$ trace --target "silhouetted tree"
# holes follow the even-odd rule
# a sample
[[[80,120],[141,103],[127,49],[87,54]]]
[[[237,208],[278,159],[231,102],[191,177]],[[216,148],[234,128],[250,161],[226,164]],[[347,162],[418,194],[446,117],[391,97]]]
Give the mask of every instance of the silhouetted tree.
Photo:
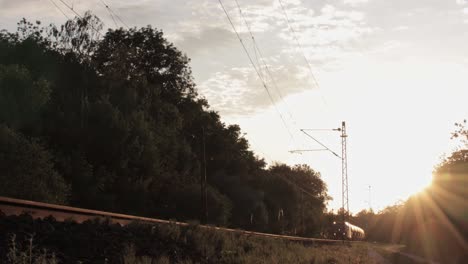
[[[0,196],[4,196],[52,203],[63,204],[67,203],[69,191],[69,187],[61,176],[54,168],[53,159],[52,155],[38,143],[33,141],[28,140],[4,125],[0,125],[0,180],[2,184],[0,184]]]
[[[208,102],[197,94],[187,57],[165,38],[161,30],[150,27],[111,30],[101,34],[102,25],[97,17],[87,12],[82,18],[76,18],[59,27],[52,25],[42,28],[40,22],[32,23],[22,19],[17,33],[1,32],[0,40],[0,122],[5,128],[4,143],[20,145],[41,157],[44,169],[58,183],[61,175],[67,184],[54,184],[58,199],[45,198],[41,200],[63,202],[67,196],[71,205],[82,207],[181,220],[199,219],[201,208],[200,182],[206,165],[207,185],[208,223],[271,232],[283,232],[315,235],[319,233],[325,205],[329,198],[319,173],[306,166],[277,165],[267,169],[265,162],[253,153],[239,126],[222,123],[220,115],[209,108]],[[25,180],[34,176],[40,181],[49,179],[39,170],[36,175],[29,169],[22,172]],[[5,170],[16,171],[17,160],[5,159],[2,164]],[[0,154],[6,156],[12,148],[4,148]]]

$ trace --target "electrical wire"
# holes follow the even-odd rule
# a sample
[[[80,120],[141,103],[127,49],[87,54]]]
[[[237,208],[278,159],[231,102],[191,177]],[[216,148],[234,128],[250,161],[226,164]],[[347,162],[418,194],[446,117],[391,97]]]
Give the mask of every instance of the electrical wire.
[[[118,28],[118,26],[114,17],[111,11],[110,10],[109,6],[102,0],[99,1],[104,5],[104,6],[108,12],[116,27]]]
[[[260,58],[260,59],[265,67],[266,71],[270,78],[273,84],[273,86],[278,94],[281,101],[285,106],[287,112],[291,120],[296,124],[296,122],[292,115],[288,105],[283,98],[283,96],[274,78],[269,66],[268,65],[265,60],[263,54],[260,49],[252,32],[250,25],[247,21],[245,17],[239,4],[238,0],[235,0],[236,5],[239,10],[240,15],[244,22],[248,30],[250,36],[252,40],[254,46],[255,56],[257,57],[257,51]],[[259,64],[258,59],[258,57],[257,60],[257,64]]]
[[[302,132],[310,138],[312,139],[320,145],[325,148],[325,150],[329,151],[330,152],[337,157],[341,159],[341,157],[335,152],[330,149],[325,145],[306,132],[305,131],[304,129],[301,129],[301,133]]]
[[[117,24],[114,18],[115,17],[128,29],[130,28],[121,18],[118,14],[115,13],[109,5],[102,0],[100,0],[103,5],[104,5],[111,15],[112,19],[113,19],[115,24],[117,25]]]
[[[294,118],[291,111],[289,110],[289,106],[286,101],[285,101],[279,88],[268,65],[265,61],[265,57],[259,47],[254,36],[250,25],[247,21],[246,17],[245,17],[243,12],[238,1],[239,0],[235,0],[236,5],[239,10],[239,13],[246,26],[253,43],[255,54],[255,56],[257,60],[257,64],[260,65],[260,64],[257,57],[257,51],[264,66],[268,75],[272,81],[274,87],[279,96],[281,101],[285,106],[287,112],[294,125],[295,125],[297,129],[297,123]],[[301,162],[305,163],[304,157],[302,156],[303,161]],[[304,144],[302,144],[303,149],[304,148]],[[298,153],[296,152],[289,152],[292,153]]]
[[[307,58],[305,54],[304,49],[299,40],[297,36],[297,34],[293,27],[282,1],[283,0],[278,0],[279,3],[288,26],[290,32],[295,40],[296,44],[298,48],[301,53],[304,60],[305,61],[310,73],[314,84],[317,89],[319,89],[322,100],[326,106],[326,104],[327,104],[325,99],[322,93],[321,94],[321,89],[313,71],[311,64]]]
[[[48,0],[67,18],[68,21],[69,19],[69,18],[65,13],[53,0]]]
[[[307,194],[313,198],[317,198],[317,197],[304,189],[297,184],[292,181],[286,177],[281,177],[280,175],[280,178],[293,185],[297,188],[303,192]]]
[[[255,71],[262,82],[263,86],[268,94],[269,98],[273,105],[288,133],[292,141],[294,142],[294,138],[283,116],[279,110],[278,109],[275,103],[272,95],[268,88],[266,83],[264,79],[261,76],[256,66],[245,45],[243,41],[235,27],[224,5],[221,0],[218,0],[232,27],[245,52],[249,59]]]
[[[77,16],[82,19],[84,18],[78,13],[67,3],[63,0],[58,0],[69,9]],[[98,35],[100,37],[102,36],[100,32],[91,24],[90,25],[91,27]]]

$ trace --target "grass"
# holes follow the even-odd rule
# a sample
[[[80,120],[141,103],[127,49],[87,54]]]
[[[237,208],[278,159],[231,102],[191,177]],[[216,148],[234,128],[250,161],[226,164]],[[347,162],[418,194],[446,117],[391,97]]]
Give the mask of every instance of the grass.
[[[33,242],[35,236],[31,236],[27,241],[26,245],[18,245],[16,241],[16,235],[12,235],[9,242],[10,242],[7,255],[5,260],[0,263],[23,264],[57,264],[58,260],[53,252],[51,253],[47,252],[47,250],[37,250]]]
[[[314,264],[374,264],[375,262],[368,257],[367,247],[365,244],[343,245],[306,246],[299,243],[295,243],[272,240],[266,240],[255,238],[241,238],[239,237],[234,240],[238,243],[230,243],[229,238],[222,241],[223,245],[219,247],[219,241],[206,241],[199,246],[199,250],[205,254],[201,262],[191,260],[190,258],[177,260],[173,262],[168,256],[163,255],[158,258],[153,258],[146,256],[137,256],[134,245],[128,246],[123,258],[125,264],[135,264],[158,263],[165,264],[173,263],[182,264],[205,263],[234,263],[257,264],[301,263]]]
[[[223,264],[263,264],[297,263],[312,264],[373,264],[373,260],[368,257],[367,244],[307,245],[301,243],[230,233],[202,228],[196,225],[182,227],[175,225],[152,225],[137,223],[122,227],[104,222],[91,222],[80,224],[69,222],[57,222],[53,219],[37,220],[19,217],[7,219],[0,217],[0,263],[18,264],[93,263],[153,264],[157,263],[164,264],[206,264],[210,263]],[[1,250],[2,244],[8,250]],[[33,236],[27,236],[23,234],[36,234]],[[7,243],[1,239],[7,239]]]

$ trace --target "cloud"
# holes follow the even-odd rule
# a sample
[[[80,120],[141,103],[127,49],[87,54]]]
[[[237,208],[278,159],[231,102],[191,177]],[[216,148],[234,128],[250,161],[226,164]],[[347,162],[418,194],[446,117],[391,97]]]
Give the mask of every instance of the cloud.
[[[460,43],[465,43],[465,35],[458,33],[461,27],[466,31],[466,15],[461,21],[459,16],[447,16],[447,12],[455,13],[468,13],[467,0],[457,0],[450,5],[441,0],[405,0],[383,1],[353,0],[327,1],[281,0],[306,57],[311,64],[318,80],[321,74],[339,69],[354,57],[364,54],[374,56],[396,52],[405,53],[407,48],[422,47],[416,53],[429,49],[438,50],[440,39],[444,39],[445,52],[454,52],[462,49]],[[210,0],[138,0],[132,1],[114,0],[105,2],[130,26],[145,26],[149,24],[163,30],[166,37],[191,58],[191,66],[201,94],[206,96],[215,109],[232,114],[247,114],[272,105],[258,77],[218,2]],[[278,0],[237,0],[250,27],[265,61],[268,65],[282,96],[286,97],[314,87],[308,68],[285,19]],[[15,30],[15,23],[24,16],[32,20],[39,19],[43,21],[60,23],[64,21],[63,15],[51,4],[38,4],[38,0],[22,0],[14,3],[10,1],[0,1],[0,24],[10,30]],[[261,63],[261,57],[250,36],[235,1],[222,1],[255,64]],[[90,9],[103,20],[108,28],[114,25],[106,8],[97,1],[74,1],[74,9],[81,14]],[[272,79],[267,77],[268,86],[272,89],[276,101],[280,95],[275,91]],[[68,15],[73,18],[73,13],[61,5]],[[266,77],[266,68],[257,66]],[[452,30],[446,30],[449,25]]]
[[[341,57],[346,50],[352,48],[352,42],[357,41],[364,36],[372,33],[375,30],[365,24],[365,15],[361,12],[350,10],[346,11],[335,7],[331,5],[326,5],[321,8],[320,13],[314,16],[309,16],[301,14],[292,14],[294,21],[293,25],[298,34],[299,41],[304,48],[307,57],[311,59],[314,63],[319,63],[319,66],[326,62],[330,62]],[[282,32],[278,36],[291,43],[295,42],[293,36],[288,29],[283,28]]]
[[[224,115],[233,115],[248,114],[272,105],[268,95],[226,18],[220,9],[214,17],[214,9],[212,5],[209,12],[204,12],[200,5],[193,5],[191,13],[197,16],[180,23],[177,45],[191,57],[195,75],[201,94],[205,95],[213,107]],[[247,50],[270,89],[275,102],[281,102],[280,96],[284,98],[296,93],[315,87],[311,74],[289,29],[282,11],[277,1],[246,2],[239,1],[245,18],[251,27],[260,51],[256,49],[245,24],[241,19],[239,11],[235,4],[227,2],[225,6]],[[315,74],[322,69],[330,69],[338,65],[336,60],[351,56],[354,42],[359,40],[362,36],[373,33],[373,29],[366,26],[364,13],[353,10],[348,10],[330,5],[311,7],[306,6],[300,1],[283,1],[283,4],[307,58],[311,63]],[[200,15],[205,19],[215,21],[210,24],[197,21]],[[263,63],[260,52],[274,80],[270,77]],[[204,69],[203,74],[198,70],[202,64]],[[245,73],[245,68],[251,69]]]
[[[253,112],[258,103],[258,99],[255,105],[248,101],[254,98],[265,98],[262,95],[261,87],[257,85],[250,86],[251,78],[254,78],[251,68],[239,68],[226,72],[215,72],[211,77],[200,84],[199,88],[201,92],[208,100],[213,108],[225,114],[232,115],[249,113]],[[268,103],[265,99],[262,103],[263,106]],[[253,88],[256,86],[259,88],[257,89]]]
[[[180,32],[178,33],[176,41],[178,48],[186,52],[191,56],[195,56],[199,54],[203,54],[207,52],[213,52],[213,49],[224,49],[227,47],[233,48],[232,42],[236,39],[232,32],[220,27],[207,27],[199,30],[199,32]]]
[[[369,2],[369,0],[344,0],[344,2],[343,0],[344,4],[348,4],[349,5],[354,6],[365,3]]]
[[[405,31],[411,29],[407,26],[399,26],[392,29],[395,31]]]
[[[267,64],[271,75],[268,75],[266,67],[264,66],[258,68],[261,77],[259,77],[253,67],[247,67],[233,68],[229,70],[216,72],[207,79],[198,85],[201,94],[206,97],[213,109],[219,111],[224,115],[242,115],[251,114],[263,108],[271,106],[271,100],[281,105],[287,93],[303,91],[309,77],[307,68],[302,66],[289,67],[280,66],[276,67]],[[271,96],[269,96],[260,78],[263,79]]]

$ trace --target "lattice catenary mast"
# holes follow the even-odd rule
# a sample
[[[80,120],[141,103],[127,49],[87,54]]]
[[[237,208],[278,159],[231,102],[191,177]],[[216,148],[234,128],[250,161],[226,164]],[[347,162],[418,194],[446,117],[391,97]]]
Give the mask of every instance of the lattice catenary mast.
[[[342,161],[342,200],[343,218],[343,222],[348,220],[349,214],[349,202],[348,193],[349,195],[348,188],[348,183],[347,162],[347,142],[346,125],[344,121],[343,120],[341,129],[342,147],[342,153],[341,157]]]
[[[346,124],[343,120],[341,127],[334,129],[301,129],[301,131],[307,136],[323,147],[322,149],[313,149],[293,150],[289,152],[294,153],[299,153],[313,151],[328,151],[337,157],[341,158],[342,164],[342,217],[343,223],[348,220],[349,216],[349,195],[348,186],[347,151],[347,138],[348,136],[346,132]],[[336,131],[341,132],[342,146],[342,155],[340,156],[308,133],[306,131]]]

